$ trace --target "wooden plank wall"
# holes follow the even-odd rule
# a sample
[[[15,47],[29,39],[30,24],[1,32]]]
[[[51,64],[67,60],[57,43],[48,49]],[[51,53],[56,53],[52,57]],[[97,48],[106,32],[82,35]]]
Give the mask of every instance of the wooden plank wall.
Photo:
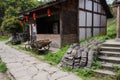
[[[61,44],[62,46],[68,44],[74,43],[78,42],[78,28],[77,30],[78,26],[77,24],[79,24],[77,22],[78,18],[77,20],[78,15],[77,17],[78,11],[77,13],[78,9],[77,6],[78,8],[78,0],[69,0],[67,1],[61,5],[61,9],[62,7],[61,11],[60,20],[61,18],[60,22],[61,20],[60,24],[61,22],[60,26],[61,24]]]

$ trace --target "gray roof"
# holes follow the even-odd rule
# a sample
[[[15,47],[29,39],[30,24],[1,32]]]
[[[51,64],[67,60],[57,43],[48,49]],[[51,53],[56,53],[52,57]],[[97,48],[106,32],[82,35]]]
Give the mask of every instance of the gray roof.
[[[68,0],[55,0],[53,1],[43,5],[41,5],[32,9],[25,11],[24,11],[18,14],[24,14],[28,12],[34,12],[40,9],[43,9],[54,5],[62,3]],[[102,6],[105,11],[107,18],[112,18],[113,16],[108,5],[107,4],[106,0],[100,0],[100,2]],[[120,1],[120,0],[119,0],[119,1]]]

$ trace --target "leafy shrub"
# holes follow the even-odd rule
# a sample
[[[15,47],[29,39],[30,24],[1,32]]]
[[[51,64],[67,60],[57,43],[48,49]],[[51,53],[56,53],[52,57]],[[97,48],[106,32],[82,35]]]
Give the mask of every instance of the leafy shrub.
[[[11,33],[20,32],[22,31],[22,27],[19,22],[15,17],[10,17],[12,18],[6,19],[4,20],[1,27],[3,31],[7,31]]]

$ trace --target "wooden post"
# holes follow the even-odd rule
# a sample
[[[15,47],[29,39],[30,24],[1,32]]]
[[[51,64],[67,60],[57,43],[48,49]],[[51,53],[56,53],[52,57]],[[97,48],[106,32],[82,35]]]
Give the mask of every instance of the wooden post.
[[[92,0],[92,22],[91,33],[92,38],[94,35],[94,1]]]
[[[117,9],[117,40],[119,40],[120,42],[120,6],[118,6]]]

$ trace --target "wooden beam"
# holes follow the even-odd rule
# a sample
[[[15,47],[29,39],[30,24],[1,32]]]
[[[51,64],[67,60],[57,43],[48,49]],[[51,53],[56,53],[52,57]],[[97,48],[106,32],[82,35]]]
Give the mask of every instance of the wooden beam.
[[[118,6],[117,11],[117,38],[120,38],[120,6]]]

